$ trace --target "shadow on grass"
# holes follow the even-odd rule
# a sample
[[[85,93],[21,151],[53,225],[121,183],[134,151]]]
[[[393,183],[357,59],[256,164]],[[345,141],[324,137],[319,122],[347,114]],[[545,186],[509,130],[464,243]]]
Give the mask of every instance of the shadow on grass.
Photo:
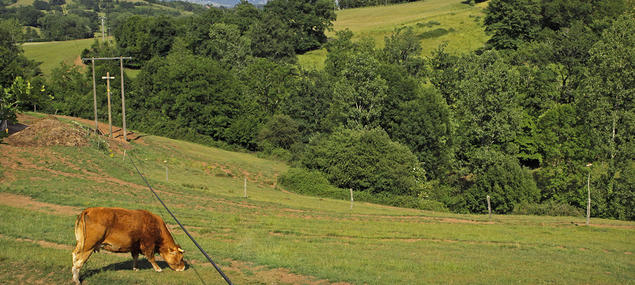
[[[80,274],[80,282],[102,272],[109,271],[133,271],[133,259],[127,261],[115,263],[96,269],[91,269],[84,272]],[[149,269],[154,270],[150,262],[146,259],[140,258],[137,263],[137,268],[140,270],[145,270]],[[157,264],[164,270],[172,270],[167,263],[168,262],[156,260]],[[185,270],[188,270],[189,264],[185,262]]]

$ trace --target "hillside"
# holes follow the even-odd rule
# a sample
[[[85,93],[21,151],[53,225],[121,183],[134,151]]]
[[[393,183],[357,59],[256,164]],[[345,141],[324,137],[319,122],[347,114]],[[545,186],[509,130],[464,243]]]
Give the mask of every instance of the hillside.
[[[483,10],[489,2],[483,2],[473,6],[466,4],[461,0],[427,0],[395,5],[337,10],[337,19],[333,24],[333,31],[327,34],[331,38],[336,32],[348,29],[354,33],[354,41],[367,37],[372,38],[378,47],[383,47],[385,37],[390,36],[396,28],[405,27],[412,27],[419,37],[422,47],[422,55],[427,56],[440,45],[444,42],[448,43],[446,51],[456,54],[466,53],[481,48],[488,38],[482,25],[484,14]],[[321,69],[327,52],[323,49],[299,55],[299,59],[302,65],[307,68],[317,67]]]
[[[200,282],[199,278],[210,284],[223,284],[221,278],[161,208],[134,170],[129,160],[131,156],[159,194],[235,284],[385,284],[564,283],[627,284],[635,280],[634,241],[635,223],[592,218],[590,227],[585,227],[583,218],[565,217],[501,216],[463,215],[396,208],[356,202],[351,209],[350,202],[296,195],[278,187],[276,177],[287,170],[286,164],[258,158],[251,154],[231,152],[145,134],[129,144],[86,135],[84,146],[27,146],[15,139],[16,133],[0,145],[0,260],[0,284],[42,283],[71,284],[70,253],[74,245],[73,226],[75,217],[83,208],[93,206],[111,206],[147,209],[164,216],[178,242],[184,247],[190,267],[184,272],[167,271],[155,273],[143,258],[140,272],[130,270],[132,262],[129,254],[95,253],[80,273],[86,284],[125,283],[150,284],[192,284]],[[42,126],[43,115],[30,113],[18,117],[24,126]],[[66,119],[43,119],[56,126],[87,132]],[[40,127],[29,136],[45,136],[51,129]],[[243,184],[246,177],[248,198],[244,198]],[[13,268],[28,268],[17,273]]]

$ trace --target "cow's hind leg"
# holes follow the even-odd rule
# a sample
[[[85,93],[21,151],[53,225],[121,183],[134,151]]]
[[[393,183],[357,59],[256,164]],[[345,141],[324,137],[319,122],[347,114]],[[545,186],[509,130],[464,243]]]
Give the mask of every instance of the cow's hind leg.
[[[79,273],[81,268],[90,256],[92,254],[92,250],[86,251],[80,251],[76,250],[74,250],[72,254],[73,258],[73,264],[72,268],[73,280],[76,284],[81,284],[79,278]]]
[[[133,269],[134,271],[138,271],[137,264],[138,260],[139,252],[135,250],[132,250],[131,253],[133,260]]]

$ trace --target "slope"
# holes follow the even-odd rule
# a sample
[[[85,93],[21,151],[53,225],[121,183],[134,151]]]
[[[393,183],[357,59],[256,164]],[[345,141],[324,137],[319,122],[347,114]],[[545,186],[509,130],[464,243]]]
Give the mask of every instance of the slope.
[[[494,216],[490,221],[487,216],[438,213],[358,203],[351,210],[349,202],[302,196],[287,192],[276,184],[276,177],[288,168],[283,163],[261,159],[251,154],[231,152],[180,141],[147,135],[129,145],[88,135],[88,145],[79,147],[0,144],[0,261],[0,283],[70,283],[70,251],[74,245],[73,226],[76,213],[89,206],[112,206],[147,209],[164,216],[178,242],[185,247],[190,266],[185,272],[166,271],[156,274],[144,260],[138,273],[130,270],[132,263],[130,255],[95,253],[80,274],[87,284],[126,283],[149,284],[200,284],[200,278],[211,284],[223,284],[222,280],[155,201],[128,161],[132,156],[155,189],[202,245],[236,284],[326,284],[335,282],[367,284],[468,283],[628,283],[635,279],[634,241],[635,223],[594,219],[591,227],[576,226],[585,222],[582,218],[568,217]],[[30,113],[19,118],[25,125],[34,125],[42,115]],[[247,181],[247,198],[243,197],[245,177]]]
[[[422,55],[427,56],[443,42],[448,42],[446,51],[457,54],[469,52],[482,47],[488,38],[482,25],[484,14],[483,10],[487,5],[486,1],[473,6],[465,4],[463,0],[427,0],[395,5],[370,7],[340,10],[336,12],[337,18],[333,26],[333,31],[326,35],[332,38],[337,31],[348,29],[354,33],[353,41],[366,37],[372,38],[378,47],[383,47],[385,37],[390,36],[396,28],[405,27],[412,27],[421,40],[422,50]],[[322,49],[299,55],[299,60],[304,68],[323,68],[323,62],[326,56],[326,51]]]

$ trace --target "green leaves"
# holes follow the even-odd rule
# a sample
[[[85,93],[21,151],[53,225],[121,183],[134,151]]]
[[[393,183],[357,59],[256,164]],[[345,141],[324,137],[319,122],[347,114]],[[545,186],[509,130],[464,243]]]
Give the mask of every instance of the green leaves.
[[[305,167],[322,171],[331,183],[340,188],[352,188],[357,191],[366,191],[372,193],[378,193],[385,192],[394,194],[407,195],[417,194],[420,186],[417,181],[425,179],[422,175],[419,164],[415,156],[410,152],[406,146],[393,142],[382,129],[362,129],[358,130],[342,129],[330,135],[319,138],[310,143],[301,162]]]

